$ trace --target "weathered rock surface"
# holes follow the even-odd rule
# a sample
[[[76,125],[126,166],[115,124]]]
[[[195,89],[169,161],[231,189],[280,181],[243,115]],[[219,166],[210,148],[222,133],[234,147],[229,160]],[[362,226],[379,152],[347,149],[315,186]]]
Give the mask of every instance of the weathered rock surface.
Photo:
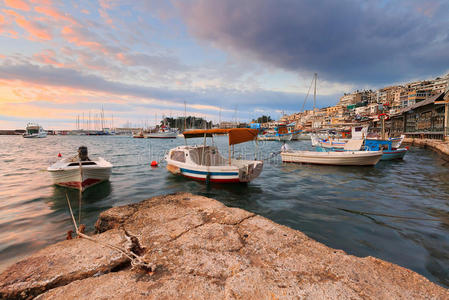
[[[52,245],[13,265],[0,274],[0,298],[30,298],[43,292],[50,289],[67,284],[73,281],[100,275],[129,264],[128,259],[123,255],[116,251],[93,242],[86,239],[72,239]],[[111,230],[102,234],[95,236],[96,240],[123,247],[127,241],[124,234],[123,230]]]
[[[445,141],[430,139],[410,138],[405,138],[403,143],[406,143],[418,146],[431,148],[439,152],[449,156],[449,141]]]
[[[151,273],[128,267],[123,267],[126,261],[120,254],[83,239],[65,241],[49,247],[14,265],[0,275],[0,296],[26,298],[40,293],[39,299],[185,299],[303,299],[449,299],[449,291],[429,281],[415,272],[372,257],[358,258],[328,247],[309,238],[302,233],[240,209],[227,207],[215,200],[190,194],[183,193],[152,198],[137,204],[114,208],[101,213],[96,225],[99,234],[97,238],[107,239],[117,244],[124,244],[123,231],[138,238],[145,260],[157,265],[155,272]],[[48,284],[52,280],[58,284]]]

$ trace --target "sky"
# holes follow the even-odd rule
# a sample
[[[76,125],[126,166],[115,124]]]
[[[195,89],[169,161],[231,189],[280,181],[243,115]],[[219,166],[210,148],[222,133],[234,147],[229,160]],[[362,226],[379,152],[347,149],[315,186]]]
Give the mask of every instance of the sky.
[[[83,1],[27,0],[0,0],[0,129],[24,128],[28,122],[37,122],[47,129],[75,129],[77,117],[88,119],[89,112],[93,119],[103,108],[107,126],[120,127],[130,123],[135,126],[153,125],[164,116],[182,117],[186,106],[187,114],[218,121],[247,121],[268,114],[277,120],[283,113],[300,112],[315,73],[318,73],[317,90],[317,107],[334,106],[343,94],[359,89],[376,89],[384,86],[445,75],[449,72],[449,1],[445,0],[256,0],[93,0]],[[305,106],[308,110],[314,104],[309,95]]]

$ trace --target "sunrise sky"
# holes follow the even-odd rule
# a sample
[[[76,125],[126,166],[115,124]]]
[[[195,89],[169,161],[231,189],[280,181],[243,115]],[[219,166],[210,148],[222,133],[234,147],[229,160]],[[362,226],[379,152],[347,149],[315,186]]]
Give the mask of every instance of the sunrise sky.
[[[342,93],[365,88],[373,89],[391,84],[440,76],[449,72],[449,1],[386,0],[382,1],[350,0],[148,0],[53,1],[37,0],[0,0],[0,129],[24,128],[28,121],[38,122],[46,129],[74,129],[77,115],[98,113],[102,106],[108,119],[114,114],[114,125],[118,127],[128,122],[138,125],[155,123],[155,115],[183,116],[185,100],[188,113],[217,121],[221,109],[221,119],[247,121],[265,113],[278,119],[282,111],[290,113],[300,110],[314,73],[318,73],[318,106],[335,105]]]

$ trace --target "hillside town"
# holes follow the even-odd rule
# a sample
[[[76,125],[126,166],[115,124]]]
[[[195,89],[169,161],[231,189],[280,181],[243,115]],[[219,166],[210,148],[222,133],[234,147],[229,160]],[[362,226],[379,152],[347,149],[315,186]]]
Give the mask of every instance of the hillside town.
[[[443,77],[438,77],[432,80],[423,80],[400,85],[388,86],[375,91],[371,90],[358,90],[352,93],[344,94],[335,106],[305,111],[283,116],[279,121],[262,124],[263,127],[272,127],[281,123],[288,124],[295,123],[296,128],[306,131],[316,131],[322,129],[343,129],[358,124],[368,123],[372,129],[379,128],[380,115],[387,116],[385,125],[389,134],[394,135],[405,134],[410,137],[421,137],[439,139],[449,135],[448,104],[449,95],[448,90],[449,74]]]

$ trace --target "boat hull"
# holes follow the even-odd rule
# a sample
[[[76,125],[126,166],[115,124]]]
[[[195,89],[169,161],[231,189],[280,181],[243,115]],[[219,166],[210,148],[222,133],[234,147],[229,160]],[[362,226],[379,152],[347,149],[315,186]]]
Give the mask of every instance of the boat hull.
[[[79,167],[74,167],[69,169],[59,170],[48,170],[52,178],[54,184],[65,187],[84,190],[97,184],[109,180],[111,173],[112,167],[100,167],[90,168],[87,166],[82,168],[82,172],[81,173]]]
[[[258,137],[258,140],[263,141],[291,141],[293,136],[293,134],[285,134],[281,135],[262,135]]]
[[[177,138],[178,134],[179,133],[151,133],[153,134],[148,134],[145,136],[146,138],[161,139],[173,139]]]
[[[208,181],[212,183],[238,183],[240,182],[238,170],[234,171],[211,172],[195,170],[188,168],[180,168],[180,174],[185,177],[196,180],[203,181]]]
[[[294,134],[292,138],[292,140],[311,140],[311,136],[310,134],[306,134],[301,133],[297,134]]]
[[[263,165],[261,162],[254,167],[249,167],[250,170],[244,170],[247,172],[243,172],[241,168],[231,166],[224,169],[220,169],[216,167],[212,168],[208,168],[204,166],[198,166],[194,167],[190,166],[177,166],[175,162],[168,162],[167,169],[172,173],[176,175],[181,175],[187,178],[202,181],[213,183],[246,183],[251,181],[260,175],[262,171]]]
[[[216,147],[204,146],[180,146],[171,149],[165,157],[167,164],[167,170],[176,175],[180,175],[188,178],[206,182],[207,183],[230,183],[249,182],[256,178],[261,174],[263,167],[263,161],[251,160],[231,159],[231,161],[224,159],[219,153]]]
[[[47,137],[47,133],[40,133],[38,134],[24,134],[23,137],[26,138],[43,138]]]
[[[382,157],[382,151],[362,151],[340,152],[325,152],[303,151],[294,151],[290,152],[281,152],[282,162],[298,163],[317,164],[325,165],[358,166],[369,166],[376,165]]]
[[[407,148],[400,148],[400,149],[384,151],[381,159],[382,161],[399,159],[403,159],[408,150]]]

